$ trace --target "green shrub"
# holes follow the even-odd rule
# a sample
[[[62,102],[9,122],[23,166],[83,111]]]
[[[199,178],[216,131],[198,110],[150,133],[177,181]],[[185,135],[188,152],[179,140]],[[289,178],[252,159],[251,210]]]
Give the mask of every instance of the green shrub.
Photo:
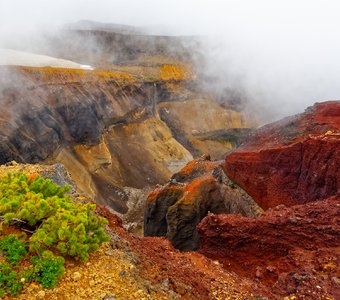
[[[90,203],[85,204],[73,202],[71,197],[65,193],[69,190],[69,187],[61,187],[55,184],[49,179],[45,179],[37,175],[33,177],[22,173],[9,173],[4,176],[0,182],[0,215],[3,216],[5,224],[15,223],[19,220],[35,228],[34,232],[30,239],[30,251],[37,251],[41,254],[45,249],[57,250],[63,255],[68,255],[77,257],[82,260],[86,260],[91,252],[95,250],[104,242],[109,239],[102,228],[107,224],[107,220],[94,214],[96,206]]]
[[[107,223],[106,219],[96,216],[93,212],[95,209],[95,205],[90,203],[86,204],[76,204],[70,209],[59,209],[54,216],[50,217],[35,233],[30,240],[30,251],[41,251],[52,247],[57,249],[61,254],[79,257],[83,261],[87,259],[90,252],[95,251],[101,243],[108,240],[107,236],[102,227],[106,225]]]
[[[33,256],[30,261],[33,265],[33,271],[30,277],[30,281],[34,280],[38,282],[45,288],[52,288],[56,286],[59,280],[64,274],[64,269],[63,265],[64,261],[63,257],[59,257],[54,255],[51,251],[46,251],[42,253],[42,257]]]
[[[3,240],[0,240],[0,251],[3,252],[6,258],[10,263],[12,265],[17,265],[20,260],[24,259],[27,255],[26,247],[25,243],[18,240],[18,236],[13,234],[12,234],[5,236]]]
[[[72,206],[72,199],[64,194],[71,188],[69,186],[61,187],[55,184],[49,179],[45,179],[37,175],[35,177],[29,176],[23,173],[8,173],[0,180],[0,214],[4,217],[6,224],[16,218],[25,221],[31,226],[33,226],[45,219],[55,214],[59,207],[64,207],[66,208]]]
[[[22,290],[23,286],[23,285],[20,280],[20,275],[16,272],[13,270],[11,266],[5,263],[1,263],[3,264],[0,264],[0,297],[4,296],[7,292],[8,293],[12,295],[16,295]]]
[[[96,205],[91,203],[84,204],[73,201],[67,193],[70,187],[61,187],[55,184],[49,179],[45,179],[35,174],[29,176],[23,173],[8,173],[0,179],[0,226],[14,225],[19,228],[31,231],[32,235],[28,240],[24,233],[21,237],[24,241],[19,240],[18,236],[11,234],[4,237],[0,242],[0,251],[4,254],[5,262],[0,265],[0,296],[7,294],[16,295],[23,287],[25,283],[36,281],[46,288],[54,288],[64,273],[64,258],[55,255],[52,251],[62,255],[76,257],[83,261],[88,259],[90,253],[98,248],[102,243],[108,239],[103,227],[107,225],[107,220],[95,214]],[[31,266],[24,272],[20,272],[20,261],[26,258],[31,253]],[[28,245],[29,253],[27,252],[26,245]],[[22,283],[21,278],[26,278]],[[33,256],[36,252],[39,256]]]

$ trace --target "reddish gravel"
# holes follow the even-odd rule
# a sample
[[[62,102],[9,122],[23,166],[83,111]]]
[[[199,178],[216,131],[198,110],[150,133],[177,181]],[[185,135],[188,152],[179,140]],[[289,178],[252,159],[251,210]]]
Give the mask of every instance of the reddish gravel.
[[[112,214],[104,207],[99,207],[98,212],[109,220],[109,226],[111,231],[118,235],[121,242],[125,240],[126,252],[132,253],[136,258],[136,264],[141,276],[154,284],[158,284],[162,286],[167,286],[181,299],[256,299],[253,293],[252,282],[245,279],[240,278],[234,274],[223,269],[222,265],[205,257],[201,254],[192,252],[181,253],[173,248],[169,241],[161,237],[155,237],[139,238],[132,236],[122,228],[120,219],[116,216]],[[124,247],[122,244],[118,247]],[[169,297],[169,299],[177,299]]]
[[[289,208],[282,206],[266,211],[262,216],[255,219],[247,218],[236,215],[218,215],[210,214],[199,224],[198,229],[200,236],[201,248],[199,252],[210,258],[219,260],[227,270],[232,270],[242,277],[246,277],[250,279],[269,296],[285,296],[293,294],[302,299],[340,299],[340,271],[339,267],[340,255],[340,197],[332,197],[326,200],[295,206]],[[259,285],[265,285],[264,289]]]

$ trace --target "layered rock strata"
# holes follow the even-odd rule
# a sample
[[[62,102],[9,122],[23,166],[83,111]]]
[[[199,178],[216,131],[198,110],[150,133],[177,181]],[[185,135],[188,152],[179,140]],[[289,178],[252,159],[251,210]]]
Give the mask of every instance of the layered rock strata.
[[[121,66],[119,71],[109,71],[69,69],[42,67],[24,67],[6,66],[0,67],[0,99],[4,109],[0,113],[0,163],[13,161],[34,163],[42,161],[52,164],[56,162],[64,164],[69,170],[77,184],[81,193],[113,208],[118,212],[124,214],[128,211],[128,193],[123,190],[127,187],[140,189],[164,182],[193,158],[192,154],[199,154],[206,150],[209,143],[204,141],[194,143],[193,127],[187,123],[187,117],[190,113],[194,116],[192,123],[201,124],[197,129],[205,131],[221,128],[225,123],[232,127],[246,126],[241,113],[223,108],[207,95],[204,100],[197,98],[198,90],[194,83],[195,77],[189,66],[178,64],[174,65],[165,64],[158,66],[150,66],[153,72],[151,77],[146,79],[143,67],[137,66]],[[218,122],[214,125],[200,108],[200,103],[205,105]],[[216,155],[221,156],[231,144],[213,142],[224,147],[219,147]],[[169,107],[167,118],[163,118],[162,109]],[[174,117],[174,109],[187,111]],[[178,128],[184,128],[183,134],[179,134]]]

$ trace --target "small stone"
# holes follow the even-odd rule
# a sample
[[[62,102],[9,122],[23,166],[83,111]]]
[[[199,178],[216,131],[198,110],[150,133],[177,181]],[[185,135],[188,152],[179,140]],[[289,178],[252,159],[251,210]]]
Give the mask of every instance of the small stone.
[[[271,265],[270,265],[266,267],[266,270],[273,273],[274,272],[276,271],[276,267],[275,267]]]
[[[72,279],[75,281],[79,281],[81,277],[81,274],[78,272],[74,272],[72,275]]]
[[[306,274],[301,274],[301,275],[297,273],[294,273],[292,277],[296,283],[299,283],[309,278],[310,277]]]
[[[137,290],[134,294],[135,297],[138,297],[137,300],[139,297],[140,296],[143,294],[143,290],[139,289],[141,290]]]
[[[89,284],[92,288],[96,283],[94,280],[90,280],[89,283]]]
[[[340,285],[340,279],[334,276],[334,277],[331,278],[331,281],[336,284],[339,285]]]
[[[36,296],[37,299],[44,299],[46,294],[45,291],[42,290],[38,292]]]
[[[178,286],[175,286],[175,292],[181,295],[185,295],[186,294],[186,290],[184,286],[180,285],[176,285]]]
[[[257,267],[256,270],[255,276],[258,278],[261,278],[263,276],[263,272],[261,267]]]
[[[321,286],[317,285],[316,284],[316,288],[321,289]]]
[[[105,252],[107,253],[104,253],[108,256],[113,256],[114,254],[114,253],[111,249]]]
[[[168,288],[169,284],[169,280],[167,277],[164,281],[163,279],[162,286],[163,286],[167,288]]]
[[[119,272],[119,276],[122,277],[126,275],[126,272],[124,270]]]

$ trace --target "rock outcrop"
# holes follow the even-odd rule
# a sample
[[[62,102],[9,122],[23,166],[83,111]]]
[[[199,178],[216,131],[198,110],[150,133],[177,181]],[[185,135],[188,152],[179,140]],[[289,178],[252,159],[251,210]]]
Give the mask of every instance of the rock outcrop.
[[[206,156],[192,161],[178,173],[174,174],[166,185],[156,187],[149,195],[147,201],[144,220],[144,236],[166,236],[172,243],[177,248],[181,250],[195,250],[199,246],[196,226],[209,212],[218,213],[237,213],[246,216],[255,217],[260,213],[260,209],[252,199],[241,189],[230,181],[225,174],[221,165],[222,161],[210,161],[209,157]]]
[[[246,143],[225,158],[225,169],[229,178],[245,190],[264,210],[282,204],[289,206],[327,198],[333,195],[339,195],[340,181],[339,171],[340,167],[340,101],[328,101],[330,102],[317,103],[303,113],[265,126],[253,132]]]
[[[200,237],[200,252],[210,258],[219,260],[227,270],[231,270],[242,276],[247,277],[255,281],[255,287],[265,290],[271,300],[279,296],[293,296],[297,299],[339,299],[339,279],[340,241],[340,198],[334,196],[324,200],[288,208],[282,205],[268,210],[261,216],[255,219],[247,218],[236,215],[218,215],[210,214],[199,224],[198,229]]]

